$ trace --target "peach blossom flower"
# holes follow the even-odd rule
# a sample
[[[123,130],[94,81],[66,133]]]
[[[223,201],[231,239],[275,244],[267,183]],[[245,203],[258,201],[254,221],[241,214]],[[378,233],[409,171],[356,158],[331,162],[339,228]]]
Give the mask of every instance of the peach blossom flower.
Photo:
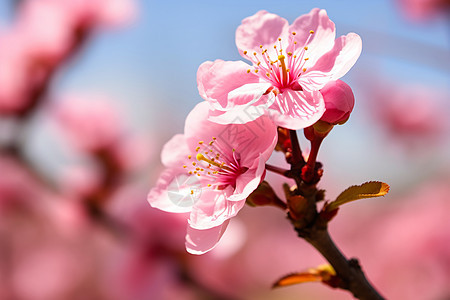
[[[211,104],[213,110],[212,121],[223,124],[232,123],[245,123],[268,113],[273,117],[277,125],[291,129],[299,129],[312,125],[321,117],[324,111],[324,102],[319,90],[325,86],[327,82],[339,79],[353,66],[361,53],[362,43],[359,36],[353,32],[335,39],[335,25],[328,17],[326,11],[315,8],[308,14],[299,17],[291,25],[283,18],[265,11],[260,11],[254,15],[243,20],[236,32],[236,44],[240,54],[246,59],[251,61],[252,67],[241,61],[228,62],[220,60],[204,62],[199,68],[197,78],[200,95]]]
[[[148,200],[153,207],[166,211],[175,213],[190,212],[188,232],[186,239],[186,247],[189,252],[195,254],[201,254],[210,250],[215,246],[222,235],[231,217],[235,216],[244,205],[247,197],[258,186],[265,174],[265,163],[274,149],[277,139],[277,132],[276,127],[267,115],[247,124],[222,125],[211,122],[208,118],[209,105],[204,101],[195,107],[187,117],[185,127],[185,135],[175,135],[164,147],[162,153],[162,162],[167,168],[161,176],[153,189],[149,193]]]

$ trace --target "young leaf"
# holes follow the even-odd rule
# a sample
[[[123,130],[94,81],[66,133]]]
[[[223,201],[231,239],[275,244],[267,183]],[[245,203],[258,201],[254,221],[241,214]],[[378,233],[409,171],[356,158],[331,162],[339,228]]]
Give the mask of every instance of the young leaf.
[[[326,212],[330,212],[336,209],[343,204],[353,201],[361,199],[377,197],[386,195],[389,191],[389,185],[385,183],[376,181],[370,181],[358,186],[352,186],[348,188],[339,195],[336,200],[328,204],[324,209]]]
[[[327,283],[336,276],[334,269],[329,265],[322,265],[315,268],[311,268],[303,272],[289,274],[279,279],[278,281],[274,283],[273,288],[280,287],[297,284],[308,282],[322,282]]]

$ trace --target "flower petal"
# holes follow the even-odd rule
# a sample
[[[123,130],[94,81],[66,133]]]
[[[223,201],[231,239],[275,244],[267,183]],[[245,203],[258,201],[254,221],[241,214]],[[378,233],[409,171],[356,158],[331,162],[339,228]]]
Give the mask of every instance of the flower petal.
[[[320,92],[316,91],[312,92],[287,90],[278,95],[276,100],[270,108],[270,113],[276,125],[286,128],[295,130],[304,128],[310,126],[320,119],[325,110],[324,100]]]
[[[196,176],[188,176],[183,168],[168,168],[161,174],[155,186],[148,195],[147,199],[151,206],[167,212],[179,213],[190,212],[199,195],[201,185]],[[195,189],[195,194],[190,192]]]
[[[233,109],[227,110],[214,110],[210,111],[209,116],[209,120],[215,123],[220,124],[245,124],[249,122],[253,121],[262,116],[268,113],[268,109],[273,103],[275,99],[274,95],[271,93],[262,96],[259,100],[254,102],[252,105],[236,105]]]
[[[227,200],[225,194],[230,192],[233,188],[229,186],[230,191],[225,191],[209,188],[203,189],[199,200],[194,205],[191,212],[189,220],[189,224],[192,228],[199,229],[207,229],[218,226],[237,214],[240,209],[244,206],[246,200],[238,201],[231,201]]]
[[[182,134],[177,134],[170,139],[163,147],[161,154],[161,160],[164,166],[171,167],[182,166],[189,152],[186,142],[185,136]]]
[[[335,37],[335,25],[329,18],[325,10],[323,9],[313,8],[310,13],[298,17],[289,28],[289,33],[296,32],[295,39],[297,42],[297,46],[303,47],[310,35],[310,31],[313,30],[314,32],[307,45],[309,49],[306,53],[310,63],[313,64],[321,56],[333,48]],[[291,46],[288,51],[292,51]]]
[[[255,74],[246,72],[250,66],[241,61],[229,61],[217,60],[213,62],[208,61],[200,65],[197,74],[198,89],[201,96],[210,103],[211,106],[215,109],[222,109],[229,106],[228,94],[232,91],[246,84],[259,82],[259,78]],[[252,99],[252,94],[249,101]],[[242,102],[244,99],[240,99]]]
[[[263,159],[260,156],[254,163],[254,167],[250,168],[244,173],[239,176],[236,181],[236,187],[233,195],[227,198],[231,201],[237,201],[246,199],[252,192],[256,189],[263,179],[265,174],[265,164],[268,159]]]
[[[268,49],[269,56],[273,55],[274,50],[273,46],[278,44],[278,38],[281,37],[282,39],[287,41],[286,36],[287,36],[288,22],[284,18],[266,11],[258,11],[255,15],[245,18],[240,26],[236,29],[236,45],[241,55],[245,58],[244,51],[251,53],[255,52],[260,53],[261,51],[260,45],[264,49]]]
[[[195,229],[189,226],[188,226],[185,245],[188,252],[192,254],[198,255],[203,254],[211,250],[216,246],[220,239],[223,235],[229,223],[229,219],[222,224],[218,226],[212,228],[201,230]]]
[[[359,35],[355,33],[350,33],[345,36],[342,36],[336,39],[334,47],[320,58],[317,62],[310,70],[314,72],[320,72],[326,75],[331,79],[328,80],[336,80],[345,75],[358,59],[362,50],[362,41]],[[307,73],[302,76],[309,76],[308,71]]]

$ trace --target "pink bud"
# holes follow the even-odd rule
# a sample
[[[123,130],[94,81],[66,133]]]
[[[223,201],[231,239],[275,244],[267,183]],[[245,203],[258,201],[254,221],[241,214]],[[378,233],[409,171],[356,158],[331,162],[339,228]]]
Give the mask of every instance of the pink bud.
[[[326,84],[320,91],[323,96],[325,103],[326,110],[320,120],[324,121],[331,124],[344,124],[348,119],[353,109],[354,105],[354,96],[350,86],[340,80],[332,81]]]

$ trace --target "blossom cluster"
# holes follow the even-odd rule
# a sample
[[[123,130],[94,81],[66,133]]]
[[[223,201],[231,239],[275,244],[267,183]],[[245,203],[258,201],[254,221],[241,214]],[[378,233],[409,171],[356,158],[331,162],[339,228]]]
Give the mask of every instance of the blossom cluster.
[[[353,32],[336,38],[335,25],[329,18],[325,10],[316,8],[298,18],[290,25],[284,18],[262,10],[243,20],[236,32],[236,45],[241,56],[249,62],[216,60],[204,62],[198,69],[197,78],[199,94],[205,100],[197,105],[186,118],[184,134],[175,135],[164,147],[161,155],[165,170],[148,196],[148,200],[153,207],[173,213],[189,213],[186,247],[187,251],[194,254],[202,254],[212,249],[222,236],[231,218],[235,216],[244,205],[248,196],[256,189],[265,177],[266,163],[277,144],[279,128],[295,130],[311,127],[319,121],[330,126],[346,122],[353,108],[354,100],[351,88],[339,79],[347,73],[359,57],[362,47],[361,38]]]

